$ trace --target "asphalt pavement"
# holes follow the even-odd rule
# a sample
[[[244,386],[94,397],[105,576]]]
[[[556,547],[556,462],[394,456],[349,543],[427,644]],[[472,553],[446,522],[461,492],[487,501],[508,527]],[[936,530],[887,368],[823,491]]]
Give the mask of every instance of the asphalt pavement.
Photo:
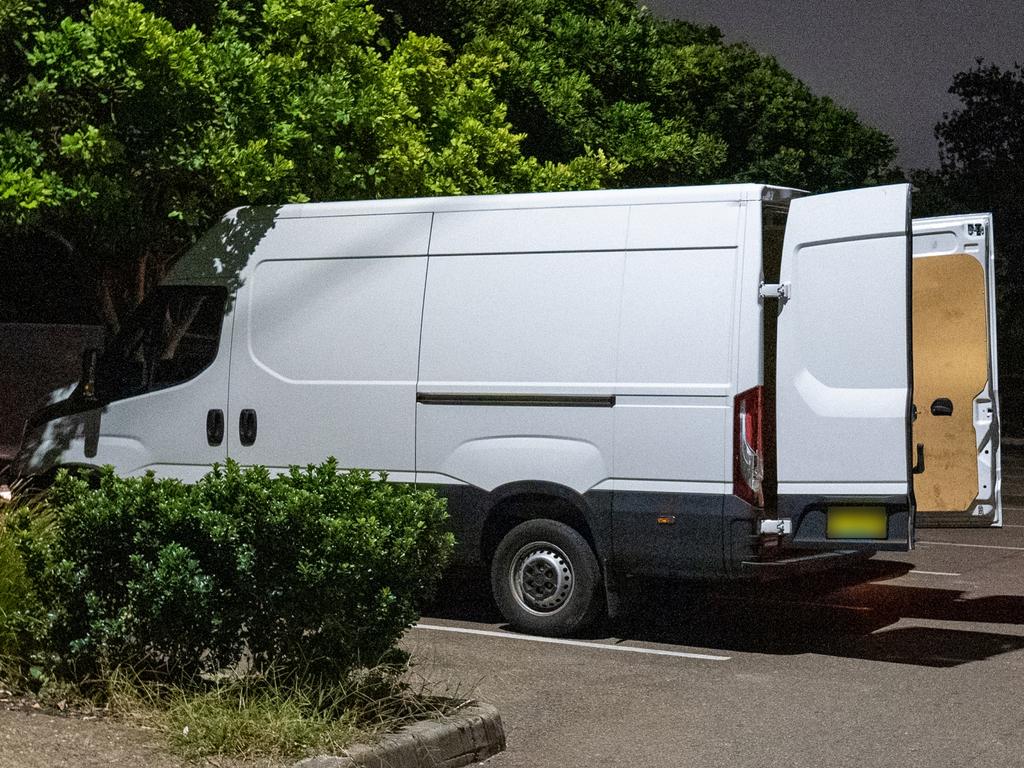
[[[422,676],[497,705],[504,720],[509,749],[486,763],[487,768],[605,766],[668,767],[856,766],[914,768],[1024,766],[1024,455],[1004,457],[1005,528],[997,530],[924,530],[913,553],[883,553],[842,577],[812,577],[767,585],[705,590],[658,584],[643,585],[625,620],[569,642],[530,638],[510,632],[489,600],[484,577],[451,581],[438,604],[405,639]]]

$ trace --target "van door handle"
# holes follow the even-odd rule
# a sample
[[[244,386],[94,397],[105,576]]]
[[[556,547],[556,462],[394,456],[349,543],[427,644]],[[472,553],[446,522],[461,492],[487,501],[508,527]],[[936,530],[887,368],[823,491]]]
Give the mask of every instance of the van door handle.
[[[239,437],[241,445],[247,447],[253,445],[256,439],[257,431],[257,416],[255,410],[251,409],[244,409],[240,411],[239,422]]]
[[[937,416],[951,416],[953,412],[953,406],[952,401],[948,398],[938,398],[931,403],[930,410],[932,415]]]
[[[223,410],[219,409],[209,409],[206,421],[206,431],[208,444],[212,447],[218,446],[223,442],[225,422]]]
[[[916,462],[912,469],[912,474],[922,474],[925,470],[924,445],[919,442],[916,446]]]

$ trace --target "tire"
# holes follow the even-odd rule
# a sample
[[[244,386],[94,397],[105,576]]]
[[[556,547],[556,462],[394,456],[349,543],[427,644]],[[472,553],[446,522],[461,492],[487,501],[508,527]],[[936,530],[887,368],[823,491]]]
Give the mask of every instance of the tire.
[[[559,637],[575,634],[592,624],[602,612],[601,572],[595,554],[586,540],[574,529],[562,523],[547,519],[535,519],[523,523],[512,529],[502,540],[496,550],[491,567],[491,587],[497,606],[507,621],[518,629],[531,634]]]

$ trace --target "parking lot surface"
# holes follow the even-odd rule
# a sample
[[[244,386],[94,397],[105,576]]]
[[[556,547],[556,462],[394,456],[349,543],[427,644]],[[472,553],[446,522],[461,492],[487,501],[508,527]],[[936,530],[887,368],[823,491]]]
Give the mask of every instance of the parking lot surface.
[[[1004,458],[1005,527],[1000,530],[922,530],[913,553],[883,553],[840,578],[809,577],[766,585],[701,590],[664,584],[643,584],[625,619],[570,642],[530,638],[510,632],[489,600],[485,578],[452,580],[437,604],[405,638],[422,675],[497,705],[503,716],[509,750],[487,762],[489,768],[520,766],[883,766],[916,767],[1024,766],[1024,463],[1018,454]]]

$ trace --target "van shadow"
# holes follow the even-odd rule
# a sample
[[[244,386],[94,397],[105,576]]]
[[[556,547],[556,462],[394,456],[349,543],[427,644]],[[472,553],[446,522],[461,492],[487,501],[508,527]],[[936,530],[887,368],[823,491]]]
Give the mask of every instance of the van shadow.
[[[907,586],[886,582],[909,571],[907,565],[872,560],[862,570],[835,577],[743,585],[707,587],[646,581],[633,583],[624,598],[619,617],[587,634],[591,640],[635,641],[727,651],[785,655],[808,653],[946,669],[1024,649],[1024,636],[966,628],[894,627],[903,619],[972,623],[994,623],[1024,626],[1024,596],[966,597],[963,591]],[[428,617],[501,625],[508,629],[491,601],[485,574],[463,573],[446,579],[435,605],[428,612]]]

